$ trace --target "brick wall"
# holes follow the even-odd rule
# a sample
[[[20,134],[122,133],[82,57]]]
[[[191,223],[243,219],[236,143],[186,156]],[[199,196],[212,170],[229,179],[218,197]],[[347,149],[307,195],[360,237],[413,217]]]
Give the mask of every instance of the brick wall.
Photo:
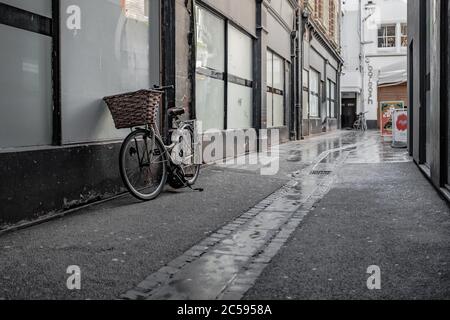
[[[379,87],[378,90],[378,102],[380,103],[384,101],[404,101],[406,107],[407,106],[409,105],[408,98],[407,85],[408,84],[404,83],[402,84],[393,86],[383,87]],[[380,118],[380,114],[378,111],[378,123],[379,125]]]
[[[311,13],[311,18],[315,23],[320,30],[338,50],[340,46],[340,19],[341,5],[339,0],[299,0],[300,8],[307,8]]]

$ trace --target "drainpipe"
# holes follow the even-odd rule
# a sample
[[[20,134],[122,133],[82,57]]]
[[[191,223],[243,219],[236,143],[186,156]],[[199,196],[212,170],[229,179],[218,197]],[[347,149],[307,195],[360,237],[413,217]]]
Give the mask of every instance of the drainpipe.
[[[298,19],[299,37],[299,47],[300,53],[298,57],[299,61],[300,68],[299,73],[299,88],[300,86],[299,102],[300,106],[299,111],[300,114],[298,119],[300,124],[299,133],[299,138],[304,141],[303,128],[303,116],[304,112],[303,97],[304,93],[303,88],[303,81],[304,59],[304,38],[309,17],[310,14],[306,8],[299,10],[300,15],[300,19]]]
[[[300,45],[302,42],[301,37],[302,31],[301,33],[300,12],[299,8],[296,12],[296,27],[295,38],[294,42],[295,46],[295,64],[294,68],[295,72],[295,86],[294,84],[295,92],[295,108],[294,112],[295,120],[295,139],[300,141],[301,137],[302,128],[301,113],[302,98],[301,93],[302,81],[301,75],[302,71],[300,66],[302,57],[301,54]]]

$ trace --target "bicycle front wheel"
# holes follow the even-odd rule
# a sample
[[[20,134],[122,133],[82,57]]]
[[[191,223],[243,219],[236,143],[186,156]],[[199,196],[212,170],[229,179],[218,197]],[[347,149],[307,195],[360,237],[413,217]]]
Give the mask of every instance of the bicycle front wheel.
[[[144,201],[154,200],[163,190],[167,180],[167,173],[165,149],[160,139],[153,133],[147,130],[136,130],[125,139],[120,152],[120,170],[122,179],[126,187],[131,194],[138,199]]]

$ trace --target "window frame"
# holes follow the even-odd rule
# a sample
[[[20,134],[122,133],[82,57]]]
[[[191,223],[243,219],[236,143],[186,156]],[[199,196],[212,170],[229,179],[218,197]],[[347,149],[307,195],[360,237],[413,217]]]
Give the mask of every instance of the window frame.
[[[302,73],[303,81],[302,85],[303,95],[303,100],[305,100],[305,95],[307,100],[307,104],[305,107],[304,102],[306,101],[302,101],[303,107],[303,116],[302,114],[303,119],[309,119],[310,113],[310,89],[309,91],[310,85],[310,71],[306,69],[303,69],[303,75]],[[305,80],[306,77],[306,82]]]
[[[403,49],[404,48],[408,47],[408,23],[400,23],[400,45]],[[406,29],[404,30],[403,28],[405,27]]]
[[[16,146],[8,147],[0,146],[0,149],[11,150],[31,149],[52,146],[57,147],[62,145],[62,129],[61,106],[61,67],[60,28],[60,0],[50,0],[51,8],[51,17],[16,6],[4,3],[0,3],[0,10],[2,14],[2,18],[0,24],[48,37],[51,39],[52,46],[51,51],[51,82],[52,90],[51,97],[52,105],[47,106],[51,109],[51,121],[50,125],[51,135],[51,139],[50,143],[26,146]],[[26,18],[24,19],[16,19],[16,14]],[[28,23],[21,23],[22,20]]]
[[[397,24],[393,23],[387,23],[385,24],[380,24],[377,30],[377,45],[378,49],[393,49],[397,47]],[[388,28],[393,28],[394,32],[394,35],[388,35]],[[393,39],[393,44],[392,46],[388,46],[388,39]],[[383,41],[384,46],[380,46],[380,40],[384,40]],[[382,35],[380,35],[380,31],[382,31]]]
[[[272,78],[271,80],[272,86],[269,86],[269,79],[266,79],[267,86],[266,95],[270,94],[272,103],[271,102],[272,112],[272,122],[270,125],[268,119],[266,119],[267,124],[267,128],[275,128],[284,127],[287,125],[286,122],[286,75],[285,77],[286,60],[282,56],[278,54],[273,50],[268,47],[266,51],[272,55],[271,65],[272,69],[271,74]],[[283,124],[280,126],[274,126],[274,95],[283,96]],[[274,83],[274,58],[277,57],[281,61],[280,72],[282,74],[283,82],[283,89],[275,88]],[[267,71],[266,76],[267,78]]]
[[[228,112],[229,102],[228,96],[229,92],[228,84],[230,83],[251,88],[254,92],[254,85],[255,81],[254,79],[255,61],[254,57],[255,47],[255,37],[225,16],[207,6],[200,3],[195,3],[195,11],[198,8],[204,10],[220,19],[224,22],[224,71],[215,70],[208,68],[203,68],[195,67],[195,75],[200,74],[203,76],[211,77],[215,79],[221,79],[224,83],[224,110],[223,114],[224,120],[224,130],[229,130]],[[229,28],[232,27],[250,38],[252,43],[252,63],[251,61],[253,77],[252,80],[243,78],[229,73],[229,67],[228,63],[229,57]],[[255,128],[255,123],[254,116],[252,116],[250,128]],[[254,112],[254,95],[252,95],[252,100],[251,104],[253,114]],[[197,24],[197,19],[194,23]],[[195,49],[197,51],[197,45]],[[198,37],[197,33],[195,36]]]
[[[310,80],[309,85],[309,115],[310,118],[317,118],[315,119],[321,118],[321,112],[320,108],[321,102],[320,88],[322,84],[321,81],[320,77],[320,73],[314,69],[311,68],[309,74],[310,75],[309,80]],[[313,113],[312,110],[312,100],[314,100],[310,98],[313,96],[318,99],[317,100],[317,113]],[[317,77],[317,93],[314,89],[312,85],[312,79],[311,75],[316,73]]]
[[[330,79],[328,79],[327,84],[327,117],[331,119],[336,119],[336,108],[337,102],[336,98],[337,92],[336,83],[334,82]],[[331,93],[334,93],[334,97],[332,97]],[[331,89],[334,88],[334,90]]]

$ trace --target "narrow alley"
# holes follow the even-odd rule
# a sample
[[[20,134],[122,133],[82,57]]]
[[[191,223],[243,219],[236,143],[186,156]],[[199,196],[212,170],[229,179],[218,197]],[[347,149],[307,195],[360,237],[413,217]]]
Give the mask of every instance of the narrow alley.
[[[281,145],[280,150],[280,170],[276,176],[261,176],[255,167],[243,165],[213,165],[204,167],[198,184],[205,192],[166,190],[161,197],[151,202],[141,203],[127,195],[111,201],[89,207],[67,216],[25,229],[0,235],[0,299],[281,299],[425,299],[446,298],[450,297],[450,211],[446,204],[412,162],[405,149],[394,149],[375,132],[339,131]],[[70,264],[80,266],[82,278],[82,290],[70,291],[66,288],[67,268]],[[380,267],[382,290],[367,290],[368,266]]]

